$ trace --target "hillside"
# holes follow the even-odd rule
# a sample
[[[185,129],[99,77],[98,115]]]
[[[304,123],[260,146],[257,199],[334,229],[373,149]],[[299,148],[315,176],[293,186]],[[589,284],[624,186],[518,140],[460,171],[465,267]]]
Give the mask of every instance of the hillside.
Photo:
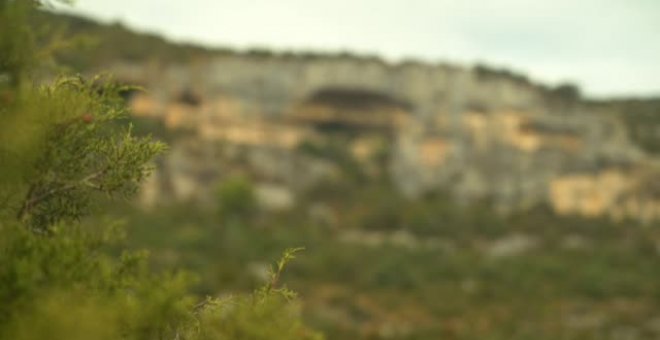
[[[224,169],[236,163],[214,147],[217,142],[229,143],[244,149],[244,155],[261,159],[246,165],[252,175],[267,187],[277,187],[285,197],[295,197],[333,176],[346,177],[346,167],[325,153],[310,155],[300,151],[309,145],[324,149],[338,141],[352,164],[372,176],[384,176],[409,198],[440,190],[463,202],[487,202],[504,213],[547,204],[557,213],[626,218],[649,221],[660,217],[660,191],[656,184],[659,116],[658,100],[614,100],[599,102],[581,100],[578,89],[568,84],[553,88],[530,82],[526,77],[482,66],[470,68],[453,65],[412,62],[390,64],[374,57],[279,53],[264,51],[238,52],[172,44],[157,36],[134,33],[119,25],[103,26],[77,17],[43,14],[45,20],[67,25],[71,31],[93,36],[98,45],[81,53],[60,56],[61,61],[85,72],[107,68],[121,81],[144,86],[149,92],[135,95],[130,101],[136,115],[161,122],[169,131],[189,131],[188,138],[173,140],[173,154],[163,163],[158,184],[149,190],[151,197],[208,201],[210,184],[221,179]],[[213,152],[214,162],[194,151],[203,146]]]
[[[243,52],[176,45],[157,37],[135,33],[119,25],[103,26],[83,19],[45,14],[43,20],[70,24],[73,31],[94,37],[98,45],[79,53],[60,56],[60,60],[87,74],[108,68],[121,82],[142,85],[146,90],[124,93],[132,109],[136,132],[163,138],[170,147],[141,191],[139,202],[107,204],[110,214],[125,219],[130,246],[151,251],[153,268],[168,270],[184,268],[200,274],[195,289],[200,295],[225,296],[255,289],[264,283],[269,262],[288,246],[307,247],[281,279],[300,294],[304,319],[331,339],[657,339],[660,335],[658,269],[660,190],[658,166],[658,100],[626,100],[594,101],[580,97],[579,89],[569,85],[551,88],[509,71],[490,68],[416,62],[394,64],[372,57],[255,51]],[[106,217],[82,221],[92,229]]]

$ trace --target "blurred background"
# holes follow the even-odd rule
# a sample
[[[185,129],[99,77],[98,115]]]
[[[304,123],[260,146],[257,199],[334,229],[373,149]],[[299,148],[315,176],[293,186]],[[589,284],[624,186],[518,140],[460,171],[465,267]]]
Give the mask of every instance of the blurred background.
[[[660,71],[660,3],[652,0],[516,1],[318,1],[286,0],[274,2],[81,0],[72,7],[56,5],[38,17],[80,42],[78,51],[57,55],[60,64],[85,75],[108,71],[120,82],[144,88],[125,92],[136,133],[153,135],[170,146],[135,201],[108,205],[111,215],[125,218],[131,246],[152,252],[152,265],[160,270],[184,269],[199,273],[197,293],[218,296],[255,289],[267,279],[267,265],[289,246],[307,248],[281,279],[300,294],[306,321],[334,339],[660,339]]]

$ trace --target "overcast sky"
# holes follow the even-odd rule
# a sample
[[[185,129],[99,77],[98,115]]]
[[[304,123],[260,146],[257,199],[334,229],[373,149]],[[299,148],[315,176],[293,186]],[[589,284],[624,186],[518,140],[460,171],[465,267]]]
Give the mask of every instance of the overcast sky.
[[[106,21],[120,20],[128,26],[139,30],[160,33],[173,40],[198,42],[205,45],[237,48],[264,47],[278,50],[349,51],[366,54],[376,54],[393,61],[409,58],[470,64],[481,62],[520,71],[539,81],[550,83],[568,81],[578,84],[588,96],[660,95],[660,0],[254,0],[77,0],[72,11]]]

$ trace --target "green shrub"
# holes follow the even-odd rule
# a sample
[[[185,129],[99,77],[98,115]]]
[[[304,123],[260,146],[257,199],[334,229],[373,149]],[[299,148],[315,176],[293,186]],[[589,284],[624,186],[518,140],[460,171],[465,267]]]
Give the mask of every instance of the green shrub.
[[[218,211],[223,219],[247,218],[255,212],[257,207],[254,189],[252,183],[246,178],[242,176],[235,176],[227,179],[220,183],[217,191],[218,203]]]
[[[126,110],[119,94],[125,89],[104,78],[58,77],[46,84],[38,77],[40,66],[32,27],[26,19],[39,3],[31,0],[0,0],[0,165],[0,329],[0,339],[217,339],[233,338],[256,339],[292,339],[319,338],[302,324],[293,293],[277,285],[277,279],[293,253],[287,252],[266,286],[252,294],[242,295],[226,300],[206,299],[223,308],[205,308],[209,303],[195,303],[200,299],[190,293],[193,276],[183,273],[155,273],[148,267],[145,252],[116,252],[123,234],[113,223],[81,224],[80,220],[96,212],[94,202],[103,197],[126,198],[136,191],[140,183],[150,172],[153,159],[164,150],[164,145],[147,138],[134,137],[131,126],[125,126]],[[226,213],[244,213],[251,204],[243,186],[235,185],[227,190]]]

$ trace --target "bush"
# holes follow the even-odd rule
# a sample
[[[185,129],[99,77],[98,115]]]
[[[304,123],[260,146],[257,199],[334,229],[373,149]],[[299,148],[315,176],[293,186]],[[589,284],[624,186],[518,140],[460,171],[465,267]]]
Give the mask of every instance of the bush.
[[[236,219],[247,218],[255,212],[257,207],[254,189],[251,182],[246,178],[242,176],[236,176],[227,179],[220,183],[217,191],[218,203],[218,209],[219,213],[223,219]]]
[[[102,78],[58,77],[50,84],[37,86],[39,66],[32,27],[26,20],[38,4],[31,0],[0,0],[0,91],[2,103],[0,107],[0,170],[0,338],[23,339],[206,339],[214,338],[293,339],[318,337],[302,325],[292,292],[277,286],[276,280],[293,253],[287,252],[266,286],[254,293],[223,301],[209,298],[196,304],[199,299],[190,293],[191,275],[180,273],[155,273],[148,269],[145,252],[122,252],[119,256],[109,249],[122,239],[122,232],[114,224],[84,225],[78,222],[95,211],[94,204],[101,197],[128,198],[149,173],[152,159],[164,150],[164,145],[147,138],[134,137],[131,126],[125,126],[126,110],[121,99],[122,87]],[[250,205],[244,186],[236,185],[227,190],[227,214],[235,209],[242,214]],[[211,305],[220,305],[221,309],[207,308]]]

